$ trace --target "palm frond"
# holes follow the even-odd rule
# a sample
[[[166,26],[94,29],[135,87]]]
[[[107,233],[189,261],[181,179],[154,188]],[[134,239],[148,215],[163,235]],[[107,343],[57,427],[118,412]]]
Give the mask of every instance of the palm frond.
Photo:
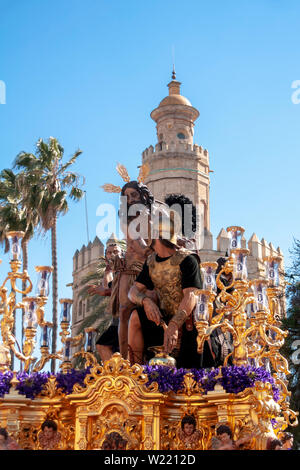
[[[78,201],[83,198],[84,194],[84,191],[77,187],[73,186],[71,190],[69,195],[72,200]]]
[[[37,163],[37,159],[36,156],[30,153],[22,152],[20,152],[14,161],[13,166],[14,168],[30,170],[30,169],[34,168]]]
[[[65,164],[61,166],[59,170],[59,174],[63,174],[69,167],[75,163],[77,159],[82,153],[82,152],[79,148],[72,156],[69,160],[69,161],[65,163]]]

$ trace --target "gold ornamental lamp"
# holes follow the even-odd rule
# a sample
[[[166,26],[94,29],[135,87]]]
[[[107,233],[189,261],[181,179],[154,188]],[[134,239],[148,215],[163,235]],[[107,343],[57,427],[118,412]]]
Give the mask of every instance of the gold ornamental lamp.
[[[53,267],[47,266],[36,266],[35,269],[38,274],[37,287],[37,295],[40,297],[48,297],[49,295],[49,282],[51,274],[53,271]]]
[[[68,371],[72,369],[72,363],[71,359],[72,347],[78,346],[82,341],[83,337],[82,333],[74,337],[70,337],[69,326],[70,326],[71,316],[72,299],[63,298],[59,300],[61,307],[61,313],[60,320],[61,330],[60,334],[63,345],[62,356],[62,363],[59,365],[63,373],[67,373]]]
[[[27,271],[20,272],[21,263],[21,244],[24,236],[24,232],[18,231],[11,231],[6,235],[10,245],[10,264],[11,270],[7,275],[0,288],[0,294],[1,304],[0,315],[2,315],[1,324],[1,331],[2,343],[0,346],[0,371],[3,372],[9,370],[11,363],[11,352],[24,364],[25,371],[28,371],[35,358],[31,357],[35,347],[35,339],[38,325],[42,326],[44,319],[44,308],[48,296],[40,297],[27,296],[21,302],[17,302],[17,294],[28,295],[32,290],[33,285]],[[15,317],[18,309],[24,309],[25,326],[24,335],[25,337],[22,349],[15,346],[18,344],[14,333],[15,323]],[[21,289],[16,285],[18,280],[22,282],[23,287]],[[10,285],[10,293],[7,286],[8,282]],[[52,268],[44,267],[51,271]]]
[[[203,289],[206,290],[212,291],[216,291],[217,288],[216,283],[216,271],[218,267],[218,263],[214,262],[202,262],[200,268],[203,281]]]
[[[241,244],[241,240],[245,230],[243,227],[237,226],[231,226],[226,228],[227,233],[228,231],[230,243],[229,244],[229,252],[231,253],[232,250],[242,248]]]
[[[21,264],[21,256],[22,252],[21,245],[22,240],[25,234],[21,231],[9,231],[7,234],[6,238],[8,239],[10,247],[10,261],[17,262],[20,266]]]
[[[195,322],[198,333],[198,352],[202,354],[204,343],[210,336],[214,330],[218,328],[225,332],[230,332],[233,339],[233,351],[225,358],[224,365],[227,365],[229,357],[232,356],[233,364],[238,365],[246,365],[253,359],[261,365],[268,359],[275,371],[287,373],[286,360],[279,354],[279,350],[283,343],[286,333],[276,326],[268,321],[269,317],[269,295],[268,287],[270,280],[261,279],[250,281],[248,279],[246,262],[249,250],[241,248],[241,239],[244,232],[243,227],[231,226],[226,229],[230,236],[230,254],[229,258],[216,277],[216,284],[222,292],[217,296],[211,290],[209,295],[201,290],[194,291],[198,298],[194,314]],[[222,275],[231,275],[232,282],[226,287],[221,279]],[[249,304],[253,304],[251,313],[249,316]],[[214,302],[216,315],[212,315]]]
[[[97,329],[93,327],[88,327],[84,329],[85,335],[85,339],[84,348],[83,348],[74,354],[73,358],[80,356],[85,360],[85,367],[94,366],[92,365],[97,365],[98,362],[94,354],[96,347],[95,342],[96,344]]]
[[[279,271],[282,258],[277,256],[268,256],[263,258],[264,264],[265,262],[266,276],[268,281],[268,285],[266,290],[269,301],[269,322],[272,323],[277,324],[280,317],[279,308],[279,297],[281,289],[280,286],[280,275]]]

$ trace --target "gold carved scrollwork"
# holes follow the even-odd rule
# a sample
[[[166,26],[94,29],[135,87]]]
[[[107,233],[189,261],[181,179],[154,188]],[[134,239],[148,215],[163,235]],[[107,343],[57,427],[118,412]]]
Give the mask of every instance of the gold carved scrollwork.
[[[84,381],[84,387],[77,384],[74,387],[74,393],[84,393],[88,387],[92,388],[97,381],[103,381],[105,377],[105,389],[116,389],[120,390],[125,387],[125,383],[129,383],[129,381],[124,379],[125,378],[133,379],[130,382],[136,382],[140,385],[145,384],[148,380],[147,376],[144,372],[142,366],[136,364],[131,366],[129,361],[123,359],[119,353],[115,353],[110,360],[106,361],[102,366],[98,365],[94,365]]]
[[[85,417],[80,417],[78,418],[79,426],[79,432],[78,449],[81,450],[86,450],[87,448],[88,443],[87,438],[87,416],[83,416]]]
[[[40,394],[41,397],[46,397],[50,399],[58,398],[62,398],[65,397],[65,393],[59,388],[57,388],[56,376],[50,376],[47,382],[44,386],[42,391]]]
[[[153,416],[146,416],[144,417],[145,429],[144,433],[145,437],[143,443],[144,450],[151,450],[154,448],[154,444],[152,432],[153,420]]]
[[[129,417],[127,411],[121,406],[113,405],[106,408],[98,418],[92,417],[89,418],[91,431],[88,446],[89,449],[101,449],[106,439],[113,433],[117,433],[126,443],[126,450],[139,450],[142,438],[141,429],[141,418],[133,417]]]

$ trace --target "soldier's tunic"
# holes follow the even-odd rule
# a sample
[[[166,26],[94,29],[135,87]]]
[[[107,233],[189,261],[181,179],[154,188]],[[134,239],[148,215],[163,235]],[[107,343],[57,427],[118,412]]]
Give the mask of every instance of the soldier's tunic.
[[[141,273],[137,277],[136,281],[146,286],[150,290],[154,289],[158,296],[159,300],[159,307],[164,321],[168,324],[172,317],[178,312],[180,304],[183,298],[183,289],[190,287],[201,288],[202,286],[198,261],[196,257],[191,252],[180,249],[173,255],[167,258],[161,258],[154,253],[150,255],[144,265]],[[197,353],[197,332],[192,320],[192,314],[189,319],[179,330],[179,340],[172,354],[176,359],[177,363],[177,367],[184,367],[188,368],[197,367],[209,367],[213,365],[213,361],[208,350],[205,348],[203,356]],[[163,345],[164,328],[158,326],[147,318],[143,308],[139,306],[138,311],[144,339],[146,360],[148,360],[153,354],[146,350],[151,346]]]

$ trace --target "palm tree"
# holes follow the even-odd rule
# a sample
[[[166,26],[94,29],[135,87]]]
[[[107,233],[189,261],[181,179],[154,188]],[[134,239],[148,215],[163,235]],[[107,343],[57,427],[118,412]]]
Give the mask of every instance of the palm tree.
[[[4,245],[4,250],[6,253],[9,249],[9,245],[7,237],[7,233],[10,231],[24,231],[24,237],[22,241],[22,251],[23,271],[28,270],[28,242],[34,233],[34,230],[38,222],[37,214],[32,210],[27,210],[21,207],[21,200],[18,189],[18,176],[10,169],[4,169],[0,174],[0,243]],[[22,342],[23,344],[24,330],[24,311],[22,311]],[[25,291],[26,287],[25,282],[23,282],[22,290]],[[13,359],[12,361],[12,368],[13,366]]]
[[[51,245],[53,270],[52,285],[52,299],[53,303],[52,316],[53,327],[52,348],[52,353],[56,353],[57,343],[57,318],[58,284],[57,247],[57,222],[59,215],[64,214],[69,210],[68,197],[77,202],[84,196],[84,192],[79,187],[82,181],[78,174],[68,171],[69,167],[74,164],[81,153],[81,150],[77,150],[66,163],[62,163],[64,150],[56,138],[50,137],[47,143],[40,138],[36,145],[36,154],[21,152],[17,157],[14,163],[15,167],[21,170],[24,177],[19,179],[20,189],[22,196],[22,206],[26,208],[33,208],[37,211],[41,227],[44,232],[51,231]],[[55,373],[55,360],[51,361],[51,372]],[[27,183],[30,179],[30,185]]]

